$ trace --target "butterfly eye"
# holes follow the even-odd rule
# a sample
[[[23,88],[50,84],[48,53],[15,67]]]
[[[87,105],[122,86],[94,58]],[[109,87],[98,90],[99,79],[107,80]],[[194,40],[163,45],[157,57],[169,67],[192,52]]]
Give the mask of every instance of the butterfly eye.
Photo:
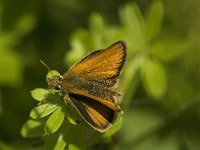
[[[53,88],[56,90],[60,90],[61,88],[61,87],[57,85]]]

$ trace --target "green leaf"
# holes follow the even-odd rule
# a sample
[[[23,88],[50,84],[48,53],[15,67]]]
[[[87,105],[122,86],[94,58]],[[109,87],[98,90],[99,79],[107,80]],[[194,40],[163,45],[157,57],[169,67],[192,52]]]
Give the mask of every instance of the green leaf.
[[[144,23],[143,17],[137,4],[136,3],[132,3],[125,5],[120,11],[120,19],[122,23],[126,30],[127,38],[128,42],[131,47],[131,51],[129,51],[129,55],[133,55],[132,54],[133,51],[144,49],[142,48],[146,46],[145,36]]]
[[[60,107],[55,111],[53,112],[51,116],[50,116],[45,124],[45,131],[48,133],[53,133],[58,130],[60,126],[61,126],[65,116],[65,114],[62,110],[62,107]]]
[[[175,38],[171,38],[163,39],[159,41],[154,45],[153,44],[151,50],[150,48],[150,53],[157,57],[163,61],[168,62],[172,61],[176,59],[187,50],[190,43],[189,44],[189,40],[185,39],[182,39],[177,37]]]
[[[81,119],[82,120],[81,116],[80,115],[76,109],[73,109],[75,108],[71,105],[67,105],[67,118],[69,122],[73,125],[77,125],[77,121]]]
[[[1,55],[0,62],[0,86],[9,86],[14,87],[18,86],[22,83],[22,79],[23,65],[21,54],[16,52],[16,51],[2,47],[0,50],[0,57]],[[0,40],[0,47],[1,45],[1,38]]]
[[[121,127],[122,121],[122,115],[119,113],[118,113],[114,122],[111,128],[106,132],[105,132],[103,136],[106,137],[110,137],[116,133]]]
[[[123,123],[120,134],[121,136],[120,144],[123,148],[124,149],[130,148],[130,146],[136,147],[136,144],[133,144],[133,142],[137,143],[138,140],[139,142],[143,140],[150,134],[150,135],[155,132],[163,125],[164,120],[162,116],[158,113],[160,111],[155,111],[155,109],[148,109],[148,107],[143,108],[143,107],[136,107],[133,109],[128,109],[130,110],[126,112],[123,117]]]
[[[30,13],[26,13],[21,16],[16,24],[16,28],[15,26],[16,29],[15,34],[16,32],[18,36],[24,36],[28,34],[33,29],[36,22],[36,18],[34,14]]]
[[[90,32],[92,39],[92,40],[94,43],[95,49],[97,49],[103,45],[103,40],[102,40],[105,34],[105,23],[103,18],[100,14],[96,13],[93,13],[90,17]]]
[[[177,139],[177,135],[173,134],[168,136],[163,136],[155,135],[148,137],[143,140],[138,144],[136,144],[129,149],[131,150],[148,150],[146,149],[151,150],[176,150],[180,149],[180,144],[178,140]],[[194,150],[193,148],[192,150]]]
[[[44,121],[46,120],[35,120],[29,119],[23,126],[21,130],[21,135],[24,137],[37,137],[42,136],[47,134],[44,132]]]
[[[81,149],[88,149],[92,147],[93,146],[101,140],[102,140],[102,133],[100,133],[96,131],[90,127],[89,127],[83,120],[76,125],[74,125],[66,121],[67,122],[63,122],[63,126],[62,124],[61,130],[59,128],[59,132],[64,130],[64,138],[68,145],[69,146],[71,144],[75,146],[76,148]],[[86,137],[87,135],[87,139]]]
[[[55,76],[61,76],[59,72],[55,70],[50,70],[47,75],[46,78],[48,82],[48,79],[51,79]]]
[[[4,110],[3,111],[2,98],[2,93],[0,91],[0,117],[2,115]]]
[[[6,55],[4,54],[2,55],[1,51],[2,52],[7,52],[9,53],[13,51],[15,52],[13,53],[17,52],[12,49],[9,49],[12,47],[16,45],[19,41],[19,38],[15,35],[17,34],[13,34],[13,32],[1,32],[0,43],[0,52],[1,56]]]
[[[67,118],[70,123],[74,125],[77,125],[77,123],[75,119],[68,115],[67,114]]]
[[[54,150],[63,150],[65,148],[67,144],[65,140],[64,139],[63,135],[61,133],[58,138],[57,142],[54,148]]]
[[[146,60],[142,67],[142,78],[144,86],[146,90],[149,95],[155,98],[160,98],[165,93],[166,89],[166,83],[167,83],[164,69],[162,65],[158,62],[150,60]]]
[[[68,150],[81,150],[79,148],[72,144],[69,144],[68,146]]]
[[[57,104],[56,104],[47,103],[43,104],[39,106],[32,109],[30,115],[31,118],[35,119],[44,117],[48,115],[54,111],[59,107]]]
[[[45,89],[41,88],[37,88],[31,91],[31,95],[35,100],[40,101],[44,100],[47,96],[49,93],[49,91]]]
[[[12,146],[10,146],[12,145],[6,142],[4,142],[0,140],[0,149],[3,150],[14,150],[14,147]]]
[[[131,101],[134,94],[138,86],[138,81],[139,71],[142,63],[143,65],[144,61],[144,57],[137,56],[136,58],[135,56],[135,59],[130,60],[129,63],[126,64],[126,69],[125,69],[121,80],[123,81],[122,84],[121,89],[124,93],[124,97],[126,100],[124,102],[125,105],[129,105],[130,101]]]
[[[57,104],[61,101],[63,101],[63,99],[59,92],[55,90],[49,89],[50,94],[48,96],[45,100],[45,101],[53,104]]]
[[[71,65],[73,64],[78,60],[79,60],[85,55],[86,51],[86,47],[88,46],[85,46],[91,44],[89,43],[87,44],[88,40],[89,42],[90,37],[88,32],[82,29],[80,29],[76,31],[70,39],[70,45],[71,49],[65,54],[65,61],[67,65]]]
[[[161,29],[162,25],[163,18],[164,12],[164,7],[162,3],[162,2],[157,0],[157,1],[152,2],[150,6],[148,11],[146,13],[146,35],[147,41],[149,41],[154,40],[159,33]]]

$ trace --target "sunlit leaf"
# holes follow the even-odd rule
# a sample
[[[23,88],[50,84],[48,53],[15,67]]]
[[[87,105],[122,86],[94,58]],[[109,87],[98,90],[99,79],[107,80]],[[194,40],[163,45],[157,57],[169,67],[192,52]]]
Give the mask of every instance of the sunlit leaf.
[[[26,122],[23,126],[21,130],[21,135],[24,137],[37,137],[42,136],[47,134],[44,132],[44,120],[33,120],[31,119],[27,121]]]
[[[0,49],[0,57],[1,55],[0,62],[0,85],[3,86],[9,86],[14,87],[19,86],[22,82],[22,77],[23,65],[22,61],[21,54],[16,51],[9,49],[5,49],[5,47],[4,47]],[[1,46],[1,40],[0,42],[0,48]]]
[[[62,111],[62,107],[60,107],[55,111],[53,112],[51,116],[50,116],[45,124],[45,131],[48,133],[53,133],[58,130],[60,126],[61,126],[63,121],[65,117],[65,113]]]
[[[68,150],[81,150],[79,148],[72,144],[69,144],[68,146]]]
[[[45,89],[41,88],[37,88],[31,91],[31,95],[35,100],[40,101],[44,100],[47,96],[49,93],[49,91]]]
[[[153,1],[149,7],[149,9],[146,13],[146,35],[147,41],[149,41],[154,40],[159,33],[161,29],[162,25],[163,18],[164,12],[164,7],[161,1]]]
[[[49,103],[44,103],[46,104],[43,104],[39,106],[32,109],[30,115],[31,118],[35,119],[44,117],[48,115],[54,111],[59,107],[58,105]]]
[[[157,42],[156,44],[152,45],[152,47],[150,51],[151,53],[152,54],[157,57],[163,61],[168,62],[172,61],[176,59],[184,53],[187,49],[189,45],[189,43],[187,39],[173,38],[169,38],[167,39],[163,39]]]
[[[128,54],[132,56],[132,53],[137,50],[141,50],[142,48],[146,46],[145,35],[144,25],[144,21],[142,15],[138,6],[136,3],[132,3],[125,5],[120,11],[120,19],[124,27],[125,27],[128,43],[131,48]]]
[[[97,13],[93,13],[90,18],[90,33],[92,37],[92,42],[93,40],[95,47],[93,48],[97,49],[101,46],[103,45],[103,40],[102,40],[105,34],[105,25],[103,17],[99,14]]]
[[[141,65],[143,63],[144,59],[143,57],[134,57],[136,58],[130,61],[126,65],[126,69],[125,69],[121,80],[123,81],[121,87],[121,89],[124,93],[124,104],[128,105],[130,102],[137,88],[138,84],[138,76]]]
[[[64,139],[62,134],[60,134],[57,141],[55,146],[54,149],[55,150],[63,150],[66,146],[67,144],[65,140]]]
[[[150,60],[146,60],[142,67],[142,78],[144,85],[144,86],[146,90],[149,95],[154,97],[157,98],[161,97],[165,93],[167,84],[166,78],[165,71],[162,65],[159,63],[155,61]]]
[[[90,33],[83,29],[79,29],[74,33],[73,34],[70,39],[70,45],[71,49],[65,54],[65,61],[67,65],[71,65],[75,63],[77,61],[81,59],[86,54],[86,50],[89,49],[90,45],[92,48],[91,43],[92,42],[88,42],[92,39],[91,38],[89,34]]]
[[[58,71],[54,70],[50,70],[47,75],[46,78],[48,82],[48,79],[50,79],[54,77],[55,76],[60,76],[60,73]]]
[[[103,136],[106,137],[110,137],[116,133],[121,127],[122,123],[122,115],[121,114],[117,114],[116,119],[111,128],[106,132],[105,132]]]
[[[72,116],[67,115],[67,118],[70,123],[74,125],[77,125],[76,119],[75,121],[74,118],[70,117]]]
[[[16,27],[16,31],[19,36],[23,36],[30,32],[33,28],[35,24],[36,20],[35,16],[33,14],[29,13],[26,13],[20,17],[17,23],[15,29]]]

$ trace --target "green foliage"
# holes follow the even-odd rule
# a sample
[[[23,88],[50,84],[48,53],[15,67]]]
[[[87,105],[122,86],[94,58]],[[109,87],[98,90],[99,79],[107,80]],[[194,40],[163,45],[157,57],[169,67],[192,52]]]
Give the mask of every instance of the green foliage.
[[[24,63],[22,54],[18,51],[16,47],[24,37],[27,34],[32,30],[35,24],[35,19],[34,15],[30,12],[28,14],[28,12],[18,16],[14,19],[8,16],[6,16],[10,19],[11,23],[13,21],[12,25],[9,24],[5,15],[6,13],[9,14],[7,11],[5,3],[1,1],[0,5],[1,9],[0,14],[0,43],[0,57],[1,55],[0,64],[0,85],[3,86],[7,86],[16,87],[22,84],[23,76]],[[7,5],[8,8],[10,6],[8,5]]]
[[[45,89],[40,88],[36,88],[38,89],[35,89],[31,91],[31,95],[34,99],[38,101],[42,101],[43,100],[45,96],[49,94],[49,91]]]
[[[98,49],[102,47],[105,47],[109,45],[115,41],[120,40],[123,35],[123,30],[118,27],[115,27],[107,25],[103,18],[100,14],[96,13],[93,13],[89,19],[89,30],[81,29],[79,29],[73,33],[71,38],[70,41],[71,50],[68,51],[65,56],[65,60],[66,64],[73,64],[78,60],[84,57],[87,53]]]
[[[142,79],[144,83],[143,83],[145,88],[146,88],[147,93],[153,97],[158,98],[162,96],[165,93],[166,89],[166,80],[165,71],[162,65],[159,63],[155,61],[151,60],[146,60],[142,65],[141,72],[142,70]]]
[[[83,30],[77,30],[70,41],[70,43],[75,43],[72,47],[76,48],[91,49],[91,44],[94,49],[100,45],[106,45],[110,39],[106,37],[121,37],[121,39],[126,41],[128,48],[128,58],[122,79],[121,88],[125,92],[124,99],[125,113],[128,113],[128,119],[124,121],[124,126],[122,126],[121,137],[127,137],[121,141],[122,147],[127,147],[128,150],[133,144],[133,140],[136,145],[138,141],[138,149],[143,149],[147,148],[146,145],[151,144],[153,148],[160,149],[164,149],[165,143],[158,145],[159,141],[162,143],[159,137],[159,130],[165,130],[168,119],[168,115],[173,116],[174,114],[169,111],[165,112],[170,107],[167,98],[171,93],[167,93],[171,87],[171,86],[167,72],[169,68],[166,65],[170,66],[170,63],[173,63],[183,55],[184,55],[191,44],[187,37],[181,37],[175,33],[171,32],[162,36],[163,32],[167,32],[162,29],[164,15],[165,13],[163,3],[160,1],[153,1],[149,6],[144,14],[144,17],[136,3],[129,3],[122,7],[119,12],[120,20],[122,24],[116,28],[116,26],[107,25],[103,18],[99,15],[93,14],[90,20],[90,27],[88,31]],[[133,113],[128,110],[136,93],[137,89],[141,84],[146,95],[148,95],[149,103],[154,103],[153,108],[157,111],[152,113],[148,110],[146,114],[145,114],[143,109]],[[167,135],[166,139],[172,149],[177,149],[178,146],[177,141],[178,133],[176,134],[172,132]],[[71,57],[76,55],[73,49],[65,55]],[[152,141],[139,142],[152,135]],[[161,119],[159,114],[163,114],[166,113],[165,117]],[[82,51],[79,56],[82,57],[86,52]],[[134,133],[130,132],[130,126],[134,131]],[[158,106],[162,107],[164,109],[159,110]],[[89,46],[85,41],[90,41]],[[179,109],[174,112],[179,114]],[[95,28],[97,34],[93,34]],[[68,58],[66,57],[66,63],[68,63]],[[108,32],[112,30],[116,32]],[[178,107],[182,107],[180,103]],[[76,41],[79,41],[77,45]],[[151,105],[146,107],[152,107]],[[104,28],[106,28],[106,33]]]
[[[103,134],[97,133],[93,131],[93,129],[86,130],[83,121],[73,107],[68,106],[63,99],[63,95],[62,97],[59,92],[50,89],[48,90],[40,88],[36,88],[31,93],[32,97],[37,101],[39,101],[38,105],[31,110],[30,115],[31,119],[27,120],[23,126],[21,130],[21,135],[26,138],[35,137],[48,136],[47,140],[42,147],[47,148],[49,147],[48,143],[53,139],[57,141],[52,147],[56,149],[68,147],[68,149],[81,149],[92,146],[98,139],[103,138],[105,139],[110,137],[118,131],[120,127],[121,123],[121,115],[117,116],[114,124],[110,131]],[[53,77],[53,75],[61,75],[57,71],[53,70],[47,74],[47,78]],[[88,139],[84,140],[87,132],[91,137],[89,144],[83,144],[83,141],[87,142]],[[80,137],[79,133],[82,133],[82,136]],[[79,120],[79,124],[76,122]]]
[[[44,117],[55,111],[58,107],[56,104],[51,104],[47,103],[49,104],[43,104],[37,107],[35,107],[35,108],[31,110],[30,115],[31,118],[35,119]]]
[[[146,12],[145,16],[146,28],[146,37],[147,41],[151,42],[151,41],[155,40],[155,39],[159,34],[160,33],[163,21],[164,11],[164,7],[161,1],[156,1],[152,3],[151,3],[147,11]]]
[[[45,129],[44,127],[45,132],[49,133],[53,133],[57,131],[63,122],[65,115],[63,111],[62,113],[62,108],[59,108],[53,112],[51,116],[50,116],[45,124]]]
[[[20,84],[21,84],[22,80],[22,74],[23,66],[21,61],[21,57],[20,54],[17,53],[10,49],[1,49],[0,52],[1,59],[0,60],[0,73],[1,71],[0,78],[0,85],[3,86],[9,85],[10,86],[14,86],[14,87]]]
[[[200,146],[199,142],[200,138],[200,116],[200,97],[199,93],[200,87],[200,42],[200,8],[200,1],[196,0],[186,1],[162,0],[129,2],[125,1],[102,1],[104,2],[90,1],[84,2],[79,0],[73,1],[46,1],[24,0],[18,1],[11,0],[0,2],[0,128],[0,149],[107,149],[132,149],[141,150],[145,149],[162,150],[169,149],[173,150],[184,149],[198,150]],[[63,72],[67,71],[65,66],[71,66],[91,51],[106,47],[119,40],[126,41],[128,57],[122,76],[119,81],[119,90],[123,92],[123,97],[121,104],[124,115],[117,117],[111,129],[104,134],[100,134],[89,127],[72,106],[64,101],[62,96],[54,90],[46,89],[46,82],[43,78],[46,71],[38,61],[44,59],[52,67]],[[56,71],[50,71],[46,79],[60,74]],[[21,128],[22,138],[19,134]],[[35,88],[39,86],[45,88]]]
[[[49,71],[46,77],[47,82],[49,78],[50,79],[54,77],[55,76],[60,76],[60,73],[59,72],[55,70],[50,70],[52,71]]]
[[[52,133],[58,130],[64,119],[64,113],[62,112],[62,108],[60,103],[61,99],[58,94],[54,94],[47,90],[40,88],[33,90],[32,95],[35,100],[41,99],[43,100],[39,102],[39,105],[32,109],[30,113],[30,117],[33,119],[28,120],[23,126],[21,130],[21,134],[25,137],[35,137],[43,135],[47,135],[50,133]]]

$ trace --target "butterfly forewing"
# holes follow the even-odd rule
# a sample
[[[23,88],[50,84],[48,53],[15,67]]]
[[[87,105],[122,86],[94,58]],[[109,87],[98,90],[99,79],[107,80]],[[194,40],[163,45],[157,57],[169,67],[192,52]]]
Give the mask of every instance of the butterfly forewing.
[[[113,86],[115,83],[120,73],[125,61],[126,55],[126,47],[124,43],[125,42],[120,41],[115,43],[109,47],[105,49],[95,51],[84,58],[78,63],[74,66],[68,72],[63,75],[64,79],[67,78],[72,75],[78,75],[86,77],[88,77],[84,79],[86,79],[98,82],[104,84],[104,86]]]

